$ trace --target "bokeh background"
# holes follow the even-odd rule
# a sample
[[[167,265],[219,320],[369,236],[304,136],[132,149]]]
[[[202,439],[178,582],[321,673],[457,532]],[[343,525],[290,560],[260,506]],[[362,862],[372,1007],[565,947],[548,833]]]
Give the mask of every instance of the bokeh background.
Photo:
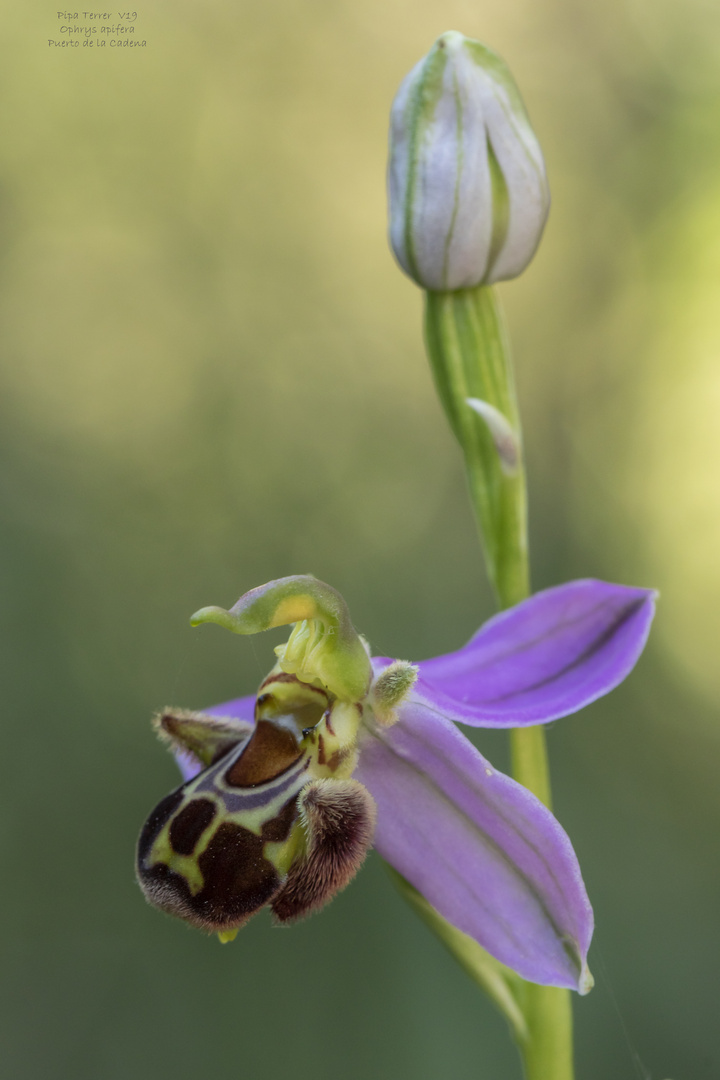
[[[271,663],[271,639],[239,640],[213,627],[190,630],[187,616],[204,603],[231,604],[246,589],[287,573],[312,572],[339,587],[377,652],[418,659],[457,647],[492,610],[464,490],[460,459],[435,399],[420,341],[420,293],[395,267],[385,241],[384,171],[388,106],[402,76],[443,30],[455,27],[494,46],[514,69],[545,151],[555,204],[539,254],[522,280],[501,286],[514,344],[529,460],[534,587],[592,575],[662,590],[652,644],[628,683],[606,700],[550,729],[557,813],[575,841],[597,914],[593,994],[575,1003],[580,1080],[709,1080],[720,1075],[718,841],[720,526],[718,423],[720,405],[720,7],[707,0],[243,0],[154,0],[137,9],[138,49],[49,48],[62,23],[48,3],[5,4],[0,15],[0,448],[2,739],[1,1074],[11,1080],[237,1079],[519,1080],[520,1067],[503,1022],[397,896],[376,856],[325,913],[291,930],[276,930],[262,913],[226,948],[148,908],[133,881],[133,842],[146,813],[176,782],[173,765],[148,728],[153,709],[168,704],[198,707],[253,689]],[[478,743],[501,768],[507,761],[504,736],[478,733]]]

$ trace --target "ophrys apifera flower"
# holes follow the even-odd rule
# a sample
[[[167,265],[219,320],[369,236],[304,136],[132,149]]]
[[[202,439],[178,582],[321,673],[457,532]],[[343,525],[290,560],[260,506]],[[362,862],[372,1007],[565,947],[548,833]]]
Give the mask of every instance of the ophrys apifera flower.
[[[206,608],[194,615],[193,623],[215,622],[243,635],[295,623],[288,642],[276,650],[278,662],[255,694],[196,713],[167,708],[158,718],[159,730],[175,749],[185,781],[151,813],[138,846],[138,877],[150,902],[227,940],[261,907],[269,904],[280,923],[294,920],[320,908],[351,880],[372,845],[448,920],[529,981],[584,990],[589,987],[586,956],[593,928],[592,912],[571,842],[553,815],[529,791],[491,766],[454,724],[505,728],[542,723],[575,711],[615,687],[632,669],[645,643],[653,611],[653,593],[588,579],[547,590],[493,618],[460,651],[416,664],[371,657],[337,591],[307,575],[273,581],[244,595],[232,609]]]

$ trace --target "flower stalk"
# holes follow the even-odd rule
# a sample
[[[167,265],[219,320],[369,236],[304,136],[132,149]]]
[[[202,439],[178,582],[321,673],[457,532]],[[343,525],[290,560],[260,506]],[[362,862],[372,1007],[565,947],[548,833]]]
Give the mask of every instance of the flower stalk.
[[[426,292],[425,340],[437,391],[452,429],[463,451],[469,486],[488,571],[501,607],[511,606],[529,595],[526,494],[519,416],[515,395],[509,346],[500,306],[490,285],[449,292]],[[482,413],[470,403],[481,403]]]
[[[425,326],[426,345],[437,390],[452,429],[463,451],[470,493],[488,572],[501,608],[509,608],[530,595],[525,476],[520,425],[509,345],[502,314],[491,287],[482,285],[472,289],[426,293]],[[573,1080],[573,1069],[571,1004],[568,990],[519,981],[512,983],[512,1010],[495,992],[489,995],[506,1016],[523,1059],[527,1080]],[[540,725],[510,730],[512,776],[551,808],[551,789],[545,735]],[[499,442],[498,428],[467,403],[475,398],[503,417],[514,436],[514,461]],[[473,970],[462,941],[453,939],[439,922],[432,927],[467,970]],[[513,1019],[514,1007],[520,1010],[525,1028],[521,1033]],[[425,921],[433,925],[432,913],[424,912]]]
[[[542,986],[520,980],[517,997],[526,1025],[526,1037],[516,1040],[522,1057],[527,1080],[574,1080],[572,1003],[567,989]],[[511,775],[528,789],[551,810],[552,806],[550,774],[545,732],[540,725],[523,728],[515,728],[510,730]]]
[[[441,37],[404,80],[394,102],[391,121],[389,180],[391,245],[403,270],[425,289],[425,341],[437,391],[451,427],[463,452],[470,494],[489,577],[501,609],[508,609],[530,596],[526,489],[521,432],[508,339],[492,283],[521,273],[537,247],[550,205],[542,155],[514,80],[501,59],[480,43],[451,31]],[[425,902],[404,890],[406,897],[505,1014],[522,1054],[528,1080],[572,1080],[572,1019],[568,991],[505,978],[478,960],[477,952]],[[544,731],[538,726],[511,729],[512,776],[550,808],[551,791]]]

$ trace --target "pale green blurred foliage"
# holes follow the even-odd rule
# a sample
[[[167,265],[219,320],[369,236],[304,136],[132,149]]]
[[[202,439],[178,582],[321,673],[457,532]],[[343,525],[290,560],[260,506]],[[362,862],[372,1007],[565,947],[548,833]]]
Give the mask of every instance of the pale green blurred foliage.
[[[720,8],[697,0],[637,0],[593,5],[586,0],[278,2],[182,2],[137,8],[146,50],[48,50],[57,14],[39,4],[4,6],[0,74],[0,483],[2,630],[8,761],[1,835],[6,871],[3,1012],[9,1076],[23,1080],[226,1076],[335,1078],[341,1057],[346,1078],[510,1078],[517,1066],[501,1025],[393,893],[375,861],[325,915],[284,934],[258,920],[225,950],[146,909],[131,879],[132,842],[146,812],[175,782],[171,764],[153,741],[146,718],[166,702],[194,707],[252,689],[269,663],[272,642],[244,643],[186,623],[201,604],[231,605],[243,591],[271,577],[311,571],[343,591],[358,626],[381,652],[414,659],[457,646],[491,610],[463,488],[460,461],[435,400],[420,341],[420,294],[394,265],[386,244],[384,176],[388,110],[399,81],[440,32],[453,27],[487,42],[511,64],[545,153],[554,201],[545,239],[527,274],[500,290],[514,342],[531,482],[531,532],[536,587],[591,574],[662,590],[654,646],[626,687],[583,717],[554,725],[550,736],[559,814],[576,844],[598,914],[597,990],[578,1006],[580,1077],[633,1077],[635,1049],[651,1073],[711,1080],[720,1066],[715,1020],[718,934],[717,798],[719,565],[720,251]],[[483,746],[502,767],[504,740],[483,736]],[[605,966],[633,1046],[627,1046],[604,975]]]

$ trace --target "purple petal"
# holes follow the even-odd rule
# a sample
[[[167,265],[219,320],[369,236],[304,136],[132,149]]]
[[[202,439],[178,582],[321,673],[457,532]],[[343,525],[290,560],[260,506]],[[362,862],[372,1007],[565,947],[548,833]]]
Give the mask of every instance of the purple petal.
[[[192,779],[201,772],[204,767],[195,756],[186,751],[174,746],[172,752],[181,774],[184,783]]]
[[[488,952],[530,981],[586,991],[591,984],[585,962],[593,926],[592,912],[571,842],[555,818],[530,792],[505,775],[496,771],[449,721],[413,699],[401,709],[400,719],[393,727],[363,732],[359,765],[353,775],[368,788],[378,805],[375,847],[447,920],[479,942]]]
[[[210,716],[239,719],[250,723],[254,723],[256,694],[246,696],[234,699],[202,710],[203,713]]]
[[[250,722],[254,722],[255,695],[251,695],[239,698],[201,710],[204,714],[219,717],[226,717],[240,719]],[[174,747],[173,752],[184,782],[193,778],[201,772],[204,766],[193,755]]]
[[[463,649],[420,663],[417,695],[453,719],[471,726],[510,727],[543,723],[578,710],[616,687],[632,670],[646,642],[654,612],[655,592],[588,579],[571,582],[542,592],[489,620]]]

